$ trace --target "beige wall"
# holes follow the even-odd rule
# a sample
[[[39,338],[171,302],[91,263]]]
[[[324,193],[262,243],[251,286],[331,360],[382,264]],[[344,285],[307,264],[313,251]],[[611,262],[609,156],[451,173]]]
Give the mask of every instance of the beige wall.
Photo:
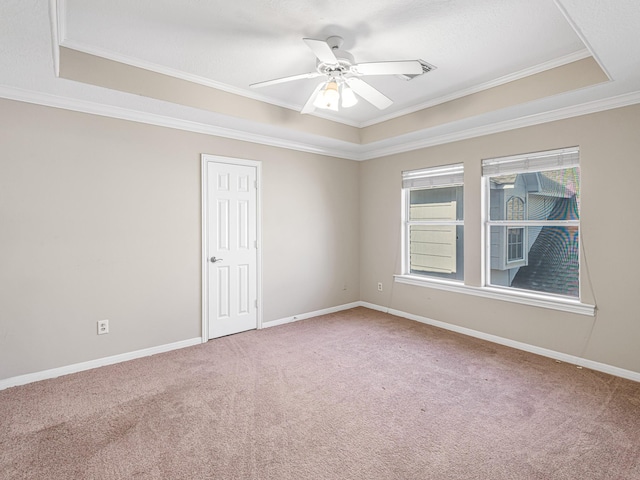
[[[260,160],[263,164],[263,272],[264,318],[265,322],[361,300],[565,353],[579,355],[600,362],[640,373],[640,318],[633,303],[639,291],[635,273],[640,270],[640,250],[636,245],[640,232],[633,210],[639,199],[640,106],[629,107],[359,163],[11,101],[0,102],[0,379],[184,340],[200,336],[200,153]],[[465,162],[465,212],[467,225],[479,225],[480,158],[580,145],[582,168],[582,238],[585,251],[581,278],[585,301],[597,301],[598,315],[594,318],[391,282],[400,269],[400,171],[455,162]],[[465,270],[469,284],[480,285],[479,229],[465,229]],[[111,334],[97,337],[96,320],[111,320]],[[377,292],[376,283],[384,282],[384,292]]]
[[[360,257],[361,300],[510,339],[572,355],[583,355],[588,359],[640,373],[640,316],[634,303],[639,294],[637,274],[640,269],[640,250],[637,246],[640,228],[634,209],[640,202],[638,153],[640,149],[640,105],[458,142],[361,163],[360,186],[361,190]],[[468,284],[479,285],[481,280],[480,259],[480,159],[572,146],[581,148],[582,201],[581,208],[581,238],[585,253],[582,258],[581,283],[584,302],[597,302],[597,314],[595,318],[403,284],[392,284],[393,273],[400,273],[400,171],[444,164],[463,162],[465,167],[465,268]],[[384,292],[376,291],[377,282],[384,282]],[[585,349],[592,326],[594,331]]]
[[[359,300],[358,231],[358,163],[197,134],[0,99],[0,379],[198,337],[201,329],[201,244],[200,153],[261,160],[263,164],[263,271],[264,321],[269,321]],[[111,334],[96,336],[96,320],[110,319]]]

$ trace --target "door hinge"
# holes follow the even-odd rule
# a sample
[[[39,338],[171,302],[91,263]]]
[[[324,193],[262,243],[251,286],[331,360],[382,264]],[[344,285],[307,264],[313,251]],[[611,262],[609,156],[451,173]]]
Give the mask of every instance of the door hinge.
[[[254,180],[254,188],[257,189],[258,187],[258,181],[256,180]]]
[[[258,308],[258,300],[256,299],[255,298],[254,303],[255,308]]]
[[[254,248],[258,249],[256,248],[258,248],[257,240],[254,240]]]

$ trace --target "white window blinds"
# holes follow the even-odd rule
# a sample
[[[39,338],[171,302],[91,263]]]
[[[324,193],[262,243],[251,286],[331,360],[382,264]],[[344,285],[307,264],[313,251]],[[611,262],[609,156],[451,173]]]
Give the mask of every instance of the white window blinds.
[[[439,187],[459,185],[463,185],[464,177],[463,164],[456,164],[443,167],[438,167],[402,172],[402,184],[403,188],[420,188]]]
[[[510,174],[564,169],[579,166],[579,147],[573,147],[558,150],[535,153],[490,159],[482,160],[482,172],[483,176],[509,175]]]

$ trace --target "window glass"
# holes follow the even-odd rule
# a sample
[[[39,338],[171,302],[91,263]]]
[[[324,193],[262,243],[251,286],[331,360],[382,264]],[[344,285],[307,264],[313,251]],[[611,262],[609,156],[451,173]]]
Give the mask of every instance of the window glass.
[[[407,232],[408,272],[412,274],[459,280],[463,279],[463,260],[464,228],[462,224],[463,218],[463,186],[452,186],[436,187],[413,189],[407,190],[408,201],[407,224]]]
[[[490,181],[490,220],[579,220],[580,197],[579,178],[579,166],[565,169],[515,174],[489,177]]]
[[[579,167],[574,167],[535,171],[529,168],[522,172],[512,172],[501,175],[485,175],[489,191],[487,231],[488,235],[488,283],[492,285],[579,298],[579,224],[580,192]]]
[[[511,262],[524,259],[523,236],[524,238],[524,228],[520,227],[521,228],[507,228],[507,250],[508,256],[507,260]]]

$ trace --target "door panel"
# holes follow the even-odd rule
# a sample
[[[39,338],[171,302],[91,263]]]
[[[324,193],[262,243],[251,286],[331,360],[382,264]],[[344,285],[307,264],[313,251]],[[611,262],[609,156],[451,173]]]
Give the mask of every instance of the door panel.
[[[207,166],[208,178],[208,235],[209,241],[207,256],[209,289],[208,296],[209,339],[257,328],[257,246],[256,242],[257,228],[257,206],[256,167],[230,164],[209,162]]]

